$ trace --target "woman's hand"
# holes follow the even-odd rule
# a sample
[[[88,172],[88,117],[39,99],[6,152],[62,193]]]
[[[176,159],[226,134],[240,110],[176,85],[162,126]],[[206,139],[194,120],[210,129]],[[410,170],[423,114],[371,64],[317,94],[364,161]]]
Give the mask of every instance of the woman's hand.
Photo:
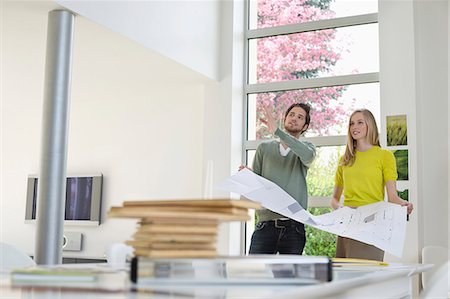
[[[334,189],[332,198],[330,203],[331,207],[335,210],[343,207],[343,205],[340,201],[341,196],[343,191],[343,187],[337,186],[335,186]]]
[[[388,196],[388,200],[389,202],[398,204],[402,206],[407,206],[407,213],[409,216],[413,210],[413,204],[407,201],[400,198],[397,193],[396,181],[392,180],[386,182],[386,187]]]
[[[405,206],[407,206],[407,213],[408,215],[412,213],[413,209],[413,204],[407,201],[405,201],[400,205]]]

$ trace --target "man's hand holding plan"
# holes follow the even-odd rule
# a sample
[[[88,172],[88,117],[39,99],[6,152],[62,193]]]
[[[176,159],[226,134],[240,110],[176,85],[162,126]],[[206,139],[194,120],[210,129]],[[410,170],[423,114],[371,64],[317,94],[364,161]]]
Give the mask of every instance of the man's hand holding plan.
[[[219,189],[235,193],[245,197],[250,200],[261,203],[263,207],[295,220],[311,226],[328,232],[360,241],[373,245],[394,255],[399,257],[402,255],[404,243],[406,226],[406,208],[396,204],[392,204],[384,201],[377,203],[355,208],[344,207],[329,213],[318,216],[314,216],[306,210],[293,198],[276,184],[258,175],[247,169],[243,169],[223,182],[218,185]]]

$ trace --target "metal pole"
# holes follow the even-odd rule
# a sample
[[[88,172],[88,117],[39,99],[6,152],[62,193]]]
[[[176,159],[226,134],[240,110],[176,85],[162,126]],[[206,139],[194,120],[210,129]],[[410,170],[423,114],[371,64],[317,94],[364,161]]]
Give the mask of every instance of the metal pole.
[[[45,69],[43,116],[40,169],[38,184],[37,228],[35,248],[35,259],[38,264],[52,265],[62,263],[62,247],[64,214],[65,208],[67,149],[69,110],[69,101],[71,78],[73,31],[74,16],[71,12],[62,10],[49,11],[48,18],[47,45]]]

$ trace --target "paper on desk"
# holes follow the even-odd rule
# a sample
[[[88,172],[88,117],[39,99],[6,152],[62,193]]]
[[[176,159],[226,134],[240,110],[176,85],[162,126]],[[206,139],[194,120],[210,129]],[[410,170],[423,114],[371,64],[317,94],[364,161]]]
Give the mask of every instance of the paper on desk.
[[[373,245],[398,257],[402,256],[405,236],[406,224],[406,208],[399,205],[386,202],[380,202],[373,204],[362,206],[355,209],[344,207],[329,213],[318,216],[314,216],[306,210],[293,198],[276,184],[258,175],[247,169],[243,169],[234,175],[228,178],[217,186],[220,189],[238,194],[245,197],[250,200],[258,202],[264,207],[275,212],[295,220],[319,229],[341,236],[350,238]]]

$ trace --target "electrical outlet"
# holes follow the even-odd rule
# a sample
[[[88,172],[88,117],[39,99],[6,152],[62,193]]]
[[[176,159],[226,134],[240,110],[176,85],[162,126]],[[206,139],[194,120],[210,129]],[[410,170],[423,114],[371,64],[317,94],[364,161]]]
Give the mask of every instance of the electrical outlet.
[[[62,247],[63,251],[81,251],[82,249],[82,243],[83,237],[82,233],[78,232],[64,232],[63,239],[63,245]]]

